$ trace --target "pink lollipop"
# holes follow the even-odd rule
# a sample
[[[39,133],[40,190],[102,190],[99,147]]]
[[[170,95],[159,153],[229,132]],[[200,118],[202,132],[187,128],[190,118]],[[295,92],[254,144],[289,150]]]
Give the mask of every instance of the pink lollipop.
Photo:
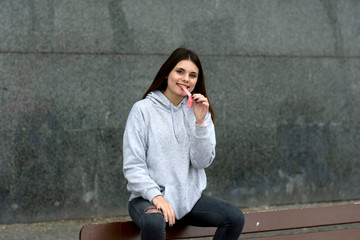
[[[191,108],[193,100],[192,97],[191,93],[189,92],[187,88],[181,85],[179,85],[183,90],[184,91],[185,91],[188,96],[188,99],[187,108]]]

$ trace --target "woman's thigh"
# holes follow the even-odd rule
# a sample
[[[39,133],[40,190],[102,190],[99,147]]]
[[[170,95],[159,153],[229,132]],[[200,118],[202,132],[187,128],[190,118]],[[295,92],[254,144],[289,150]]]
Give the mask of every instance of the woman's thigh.
[[[202,195],[202,196],[192,209],[181,221],[185,224],[196,226],[220,227],[227,224],[236,225],[241,225],[242,229],[244,222],[244,216],[241,210],[237,207],[231,203],[211,196]]]

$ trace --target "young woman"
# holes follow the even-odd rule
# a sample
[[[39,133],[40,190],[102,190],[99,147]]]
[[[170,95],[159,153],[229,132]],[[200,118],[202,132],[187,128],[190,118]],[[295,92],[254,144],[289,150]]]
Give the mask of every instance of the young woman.
[[[215,156],[215,142],[214,114],[206,93],[203,70],[199,58],[193,51],[183,48],[178,48],[169,57],[161,67],[149,89],[145,93],[142,100],[135,103],[130,112],[126,125],[123,141],[123,171],[128,183],[127,187],[131,194],[129,205],[129,213],[134,222],[141,228],[141,239],[146,240],[150,239],[161,240],[166,238],[166,226],[171,227],[175,224],[185,224],[197,226],[212,226],[217,228],[214,238],[227,240],[238,239],[244,224],[244,215],[240,209],[228,202],[202,194],[206,186],[205,168],[211,164]],[[193,103],[191,107],[187,105],[190,100],[185,89],[192,93]]]

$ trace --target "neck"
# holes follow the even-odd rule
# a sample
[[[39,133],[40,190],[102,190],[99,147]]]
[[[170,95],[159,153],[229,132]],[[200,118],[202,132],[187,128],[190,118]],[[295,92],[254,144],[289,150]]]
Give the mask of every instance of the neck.
[[[172,94],[168,91],[166,89],[163,93],[169,100],[174,106],[178,106],[183,99],[185,97],[181,96]]]

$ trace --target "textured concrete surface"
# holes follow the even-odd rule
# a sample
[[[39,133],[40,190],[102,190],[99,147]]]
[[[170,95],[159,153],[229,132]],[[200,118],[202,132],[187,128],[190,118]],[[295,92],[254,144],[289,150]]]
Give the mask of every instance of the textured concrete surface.
[[[203,54],[245,54],[274,55],[359,56],[360,51],[358,27],[360,19],[358,12],[360,3],[355,0],[305,0],[301,1],[291,0],[287,1],[237,0],[223,1],[219,0],[201,1],[179,1],[156,0],[152,1],[132,0],[103,0],[99,1],[87,0],[70,1],[72,0],[37,0],[27,1],[23,0],[2,0],[1,4],[0,21],[1,25],[0,38],[0,46],[2,50],[13,51],[77,52],[84,53],[104,52],[109,53],[117,52],[124,53],[167,53],[179,45],[183,44],[192,48]]]
[[[0,225],[0,240],[61,240],[79,240],[79,235],[80,229],[85,225],[91,223],[115,221],[125,221],[131,219],[128,217],[120,217],[116,218],[100,218],[94,219],[72,220],[64,220],[45,222],[32,223],[22,224]]]
[[[162,63],[171,51],[180,45],[194,49],[202,59],[209,95],[216,114],[217,146],[216,162],[208,169],[208,194],[225,198],[242,207],[360,199],[360,125],[360,60],[360,2],[354,0],[254,1],[147,1],[23,0],[2,0],[0,6],[0,223],[4,224],[127,215],[127,193],[122,172],[122,136],[127,115],[133,103],[141,98]]]

